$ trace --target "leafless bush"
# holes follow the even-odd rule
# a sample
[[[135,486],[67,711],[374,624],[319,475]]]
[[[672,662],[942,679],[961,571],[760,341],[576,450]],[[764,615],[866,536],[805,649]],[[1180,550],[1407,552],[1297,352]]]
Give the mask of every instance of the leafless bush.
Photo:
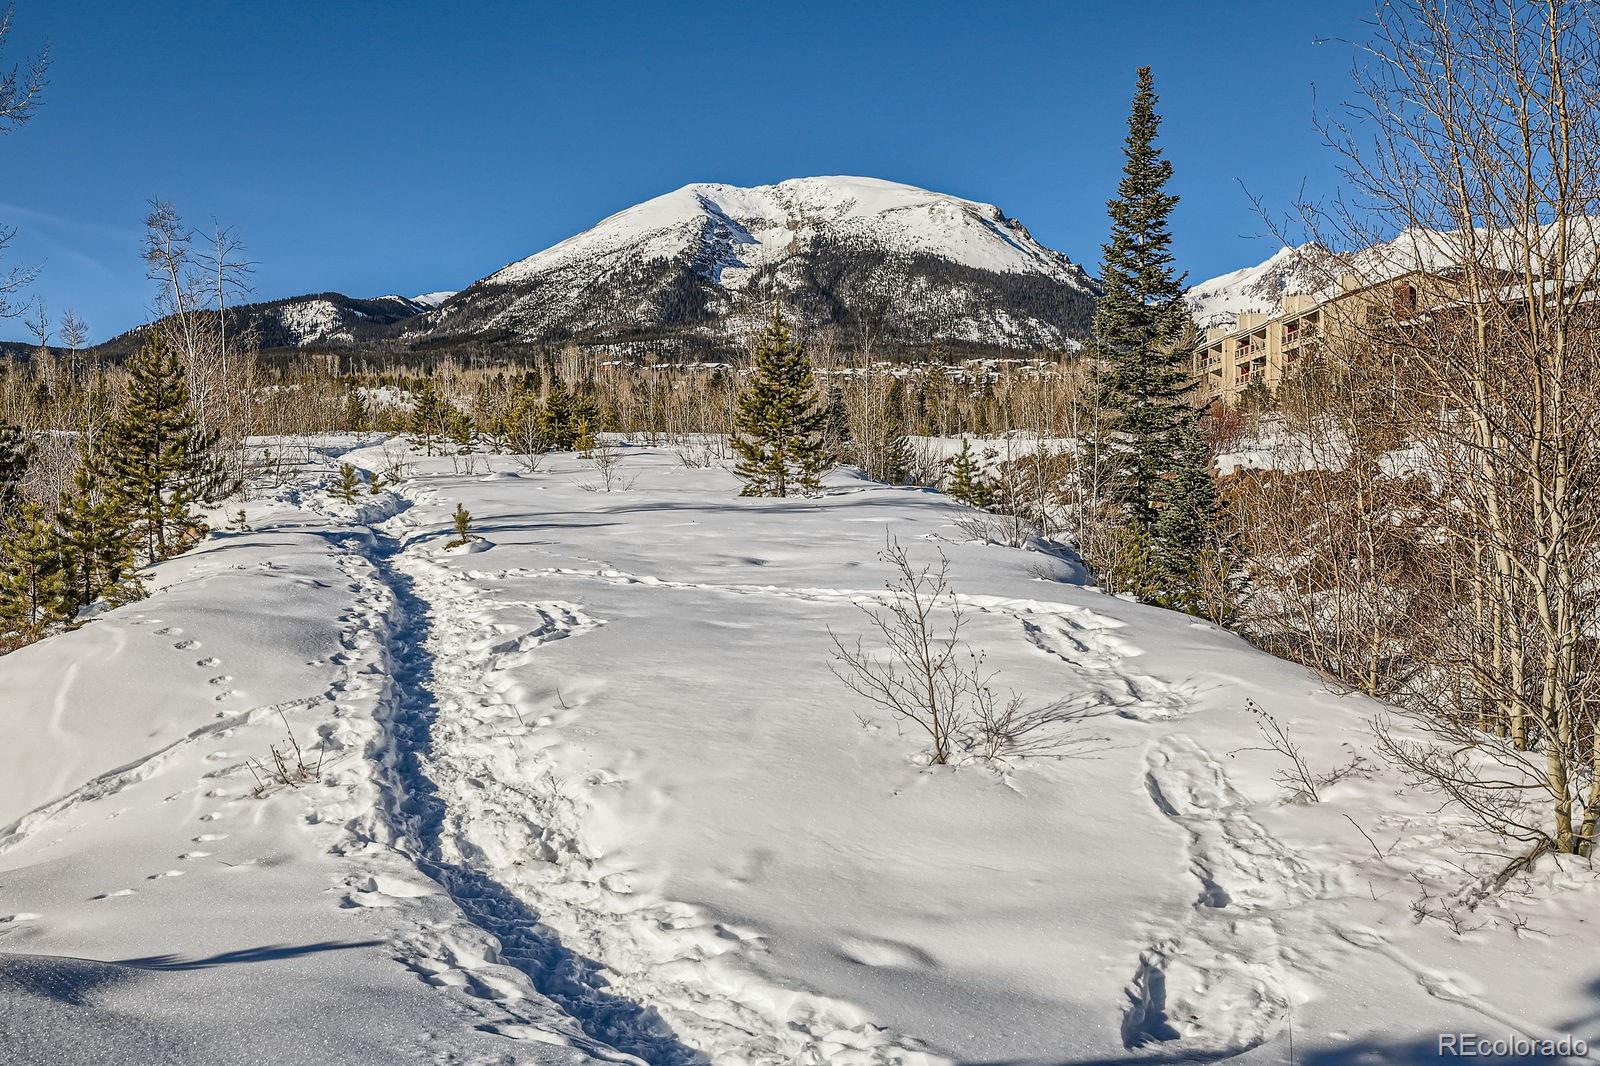
[[[1280,722],[1252,699],[1246,699],[1246,708],[1255,717],[1258,729],[1265,742],[1265,748],[1246,748],[1238,750],[1271,750],[1288,760],[1289,766],[1275,772],[1274,777],[1291,795],[1295,801],[1315,803],[1320,802],[1319,781],[1311,769],[1300,748]]]
[[[305,754],[296,739],[284,712],[278,711],[285,728],[286,742],[281,748],[275,744],[270,746],[268,760],[252,758],[245,762],[257,782],[252,794],[258,798],[267,794],[274,785],[294,788],[319,778],[326,746],[319,746],[316,764],[306,764]]]
[[[1015,548],[1024,548],[1037,533],[1036,527],[1024,517],[1018,514],[998,513],[976,508],[961,508],[953,517],[953,522],[964,535],[973,540]]]
[[[610,493],[614,491],[631,489],[636,479],[623,477],[620,470],[622,459],[622,452],[611,439],[599,439],[586,456],[598,477],[598,481],[581,483],[580,487],[586,491]]]
[[[983,654],[967,645],[961,636],[966,617],[949,584],[947,558],[941,553],[937,564],[917,567],[899,541],[891,540],[879,556],[895,570],[886,585],[887,601],[859,606],[876,632],[881,647],[869,651],[862,637],[848,645],[830,629],[833,648],[832,672],[847,687],[899,721],[910,723],[927,735],[929,764],[946,765],[969,757],[993,764],[1005,758],[1064,754],[1084,743],[1053,728],[1079,717],[1056,704],[1030,710],[1016,692],[1004,697],[994,688],[995,671],[985,670]]]
[[[715,438],[701,433],[678,439],[672,447],[681,464],[687,468],[710,468],[719,461],[719,441]]]

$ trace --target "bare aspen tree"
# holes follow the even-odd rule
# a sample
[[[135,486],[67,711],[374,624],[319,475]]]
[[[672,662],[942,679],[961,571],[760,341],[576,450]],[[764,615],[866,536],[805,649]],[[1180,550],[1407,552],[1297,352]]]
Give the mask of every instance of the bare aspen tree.
[[[1332,419],[1346,437],[1364,425],[1384,425],[1395,440],[1345,441],[1347,479],[1322,501],[1324,523],[1337,523],[1336,506],[1352,506],[1364,515],[1327,561],[1356,573],[1328,577],[1301,608],[1313,615],[1299,631],[1332,614],[1352,645],[1334,652],[1338,671],[1397,702],[1433,733],[1431,742],[1382,731],[1390,753],[1494,829],[1539,850],[1589,854],[1600,817],[1600,672],[1594,669],[1600,606],[1592,578],[1600,550],[1600,339],[1600,30],[1594,5],[1558,0],[1414,0],[1381,8],[1350,120],[1326,131],[1342,152],[1352,201],[1303,213],[1321,244],[1333,250],[1347,290],[1372,297],[1348,300],[1323,353],[1363,409]],[[1388,534],[1409,522],[1410,555],[1397,551]],[[1329,605],[1330,594],[1357,596],[1354,606]]]
[[[28,121],[33,116],[46,83],[49,57],[47,49],[27,61],[0,73],[0,137],[11,132]],[[0,318],[13,318],[23,313],[26,303],[19,306],[8,299],[29,284],[38,275],[34,267],[14,266],[0,273]],[[14,8],[8,5],[0,13],[0,55],[3,53],[11,32]],[[16,233],[11,227],[0,226],[0,254],[14,241]]]

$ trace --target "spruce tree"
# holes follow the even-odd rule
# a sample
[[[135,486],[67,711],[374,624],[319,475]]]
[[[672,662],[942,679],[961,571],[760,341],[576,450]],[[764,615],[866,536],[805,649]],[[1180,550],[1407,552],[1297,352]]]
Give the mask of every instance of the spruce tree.
[[[1113,538],[1124,587],[1180,609],[1193,609],[1200,554],[1213,537],[1218,516],[1217,493],[1208,451],[1188,396],[1193,387],[1187,340],[1191,326],[1183,300],[1184,278],[1175,271],[1169,220],[1178,198],[1165,190],[1173,170],[1156,145],[1160,121],[1150,68],[1140,68],[1124,148],[1125,164],[1117,195],[1108,205],[1112,226],[1110,242],[1104,247],[1103,292],[1094,320],[1093,352],[1103,367],[1097,386],[1111,414],[1111,433],[1095,446],[1104,448],[1111,488],[1130,528]]]
[[[371,428],[371,415],[367,404],[361,392],[356,389],[351,389],[346,396],[344,422],[345,428],[354,432],[361,432]]]
[[[1187,395],[1191,387],[1189,355],[1183,343],[1188,320],[1183,300],[1184,278],[1175,272],[1168,219],[1178,200],[1165,189],[1173,169],[1155,144],[1160,123],[1150,67],[1140,67],[1124,147],[1125,164],[1116,197],[1108,205],[1112,225],[1110,242],[1103,247],[1102,294],[1094,316],[1092,352],[1102,365],[1102,384],[1115,421],[1114,487],[1129,518],[1148,534],[1156,518],[1161,481],[1171,472],[1181,434],[1194,417]]]
[[[346,503],[354,504],[361,493],[362,484],[359,472],[353,465],[346,463],[340,466],[339,480],[329,490],[329,495],[334,498]]]
[[[825,437],[826,413],[815,401],[815,383],[810,360],[792,337],[777,307],[758,340],[753,355],[753,369],[739,399],[733,444],[737,457],[735,472],[745,484],[741,496],[783,496],[816,492],[829,462]]]
[[[905,405],[905,389],[899,378],[895,378],[890,384],[876,423],[872,428],[876,437],[862,451],[867,475],[875,480],[891,484],[903,484],[908,480],[914,455],[905,431],[903,412]]]
[[[408,429],[416,446],[421,447],[426,455],[433,455],[441,437],[445,435],[451,405],[441,397],[431,380],[425,380],[415,397],[408,422]]]
[[[556,383],[549,391],[540,414],[540,433],[545,449],[563,451],[573,449],[577,436],[572,397],[562,385]]]
[[[978,508],[985,508],[993,501],[994,490],[981,464],[973,454],[969,440],[963,436],[960,451],[952,462],[945,489],[946,493],[959,502]]]
[[[842,389],[837,382],[831,382],[829,388],[825,414],[824,437],[830,461],[834,463],[847,462],[852,441],[848,414]]]
[[[1210,449],[1198,426],[1191,423],[1183,428],[1171,476],[1160,486],[1159,509],[1151,537],[1153,558],[1158,568],[1161,591],[1158,598],[1167,606],[1193,613],[1202,605],[1197,584],[1206,561],[1203,554],[1215,547],[1223,511],[1212,471]]]
[[[143,543],[146,560],[164,559],[204,533],[206,527],[193,509],[215,505],[236,490],[238,483],[229,474],[217,450],[218,433],[201,428],[190,405],[183,365],[157,336],[153,336],[127,361],[128,395],[121,411],[106,429],[105,442],[93,458],[103,469],[105,491],[121,506]]]
[[[446,418],[446,428],[447,434],[458,455],[470,454],[477,445],[477,431],[471,419],[468,415],[452,405],[449,409]]]
[[[31,445],[23,431],[17,426],[0,423],[0,527],[4,526],[7,516],[13,512],[20,500],[20,489],[32,452]]]
[[[34,639],[48,626],[67,617],[69,601],[55,526],[47,512],[38,504],[30,501],[19,506],[12,523],[0,536],[0,636],[19,636],[25,639]]]
[[[65,493],[55,517],[67,595],[74,610],[103,598],[115,605],[143,597],[143,588],[137,576],[137,554],[140,542],[131,519],[118,500],[103,488],[91,446],[86,442],[71,492]]]

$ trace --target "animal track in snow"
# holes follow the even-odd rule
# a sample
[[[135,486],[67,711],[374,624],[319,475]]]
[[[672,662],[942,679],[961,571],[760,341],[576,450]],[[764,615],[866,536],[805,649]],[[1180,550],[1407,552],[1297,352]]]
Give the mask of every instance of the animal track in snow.
[[[220,665],[220,659],[213,657],[208,657],[196,661],[195,666],[201,668],[210,668]]]
[[[199,641],[192,639],[185,639],[174,644],[173,648],[177,650],[190,650],[201,646]]]
[[[1152,746],[1146,757],[1146,787],[1157,810],[1185,830],[1191,871],[1199,883],[1196,897],[1173,931],[1142,952],[1128,991],[1121,1032],[1126,1047],[1170,1051],[1176,1058],[1235,1055],[1270,1040],[1282,1026],[1293,1004],[1281,927],[1285,914],[1297,905],[1322,893],[1325,887],[1306,864],[1249,815],[1249,801],[1233,787],[1219,763],[1189,736],[1171,735]]]

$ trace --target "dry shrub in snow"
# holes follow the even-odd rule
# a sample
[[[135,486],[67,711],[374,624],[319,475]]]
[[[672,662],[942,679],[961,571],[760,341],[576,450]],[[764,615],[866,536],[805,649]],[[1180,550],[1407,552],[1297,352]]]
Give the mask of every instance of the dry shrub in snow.
[[[1055,728],[1079,717],[1054,704],[1030,709],[1019,694],[1001,695],[994,686],[995,672],[984,669],[984,656],[961,639],[966,616],[950,585],[947,558],[940,552],[938,563],[918,567],[901,544],[892,538],[879,556],[894,568],[885,600],[859,606],[877,637],[871,650],[862,636],[848,644],[830,630],[833,643],[832,671],[846,686],[898,721],[910,723],[926,734],[928,762],[940,766],[971,758],[993,763],[1007,757],[1059,755],[1082,749],[1084,742]]]

